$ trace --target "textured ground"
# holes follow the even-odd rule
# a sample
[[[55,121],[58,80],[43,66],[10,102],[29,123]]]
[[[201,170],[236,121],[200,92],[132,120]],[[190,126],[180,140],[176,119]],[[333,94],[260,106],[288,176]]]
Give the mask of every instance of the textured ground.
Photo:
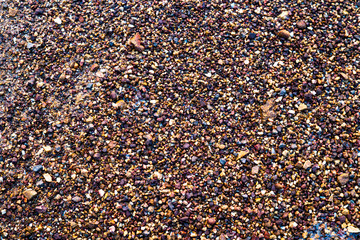
[[[356,239],[360,228],[359,211],[359,150],[360,144],[359,111],[359,41],[360,3],[355,1],[255,1],[136,1],[34,0],[20,1],[0,0],[0,234],[3,239],[285,239],[315,238]]]

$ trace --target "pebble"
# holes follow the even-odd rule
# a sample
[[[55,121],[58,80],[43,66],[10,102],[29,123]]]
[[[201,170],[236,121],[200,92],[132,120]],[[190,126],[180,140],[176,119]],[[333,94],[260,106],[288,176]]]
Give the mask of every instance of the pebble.
[[[44,174],[43,175],[43,176],[46,182],[52,182],[52,178],[50,174],[46,173]]]
[[[30,189],[26,189],[23,193],[25,197],[29,200],[30,200],[36,196],[37,194],[38,193],[34,190]]]
[[[47,153],[52,151],[52,147],[50,146],[44,146],[43,148],[46,153],[47,151]]]
[[[250,172],[254,175],[258,174],[259,170],[259,166],[253,166],[252,168],[252,172]]]
[[[307,109],[307,105],[302,103],[298,106],[298,110],[301,111],[306,110]]]
[[[38,205],[40,206],[36,206],[35,209],[38,213],[45,213],[47,211],[47,207],[43,205]]]
[[[97,71],[99,69],[99,65],[95,63],[96,64],[94,64],[90,67],[90,71],[93,72]]]
[[[0,74],[0,183],[1,237],[5,239],[188,239],[289,239],[306,234],[306,238],[327,238],[328,230],[342,238],[341,234],[350,235],[349,226],[360,228],[358,209],[359,181],[357,173],[360,141],[357,120],[359,116],[359,22],[357,1],[286,1],[217,1],[98,1],[17,1],[3,0],[1,5],[0,28],[1,69]],[[37,193],[30,202],[23,193],[30,189]],[[38,164],[44,167],[37,172],[33,171]]]
[[[311,167],[312,165],[311,161],[307,160],[306,160],[303,166],[304,169],[307,169]]]
[[[306,22],[303,20],[301,20],[297,22],[296,25],[299,29],[305,29],[307,26]]]
[[[133,37],[128,40],[128,44],[132,46],[137,50],[141,52],[142,51],[146,48],[142,45],[141,38],[141,37],[139,33],[136,33]]]
[[[78,196],[74,196],[74,198],[73,196],[71,200],[77,203],[83,200],[82,199],[82,198]]]
[[[251,40],[253,40],[258,36],[254,33],[250,33],[248,36],[248,38]]]
[[[9,8],[9,12],[8,10],[9,14],[10,17],[15,17],[17,14],[18,10],[14,8]]]
[[[207,222],[209,223],[207,224],[214,225],[216,223],[216,219],[214,218],[208,218]]]
[[[360,233],[360,229],[356,227],[349,225],[347,229],[349,233]]]
[[[41,165],[36,165],[31,169],[35,172],[38,172],[42,170],[43,170],[43,166]]]
[[[286,30],[281,30],[277,33],[279,37],[287,39],[290,37],[290,32]]]
[[[349,175],[348,173],[344,173],[338,176],[338,180],[341,185],[344,185],[348,183],[349,179]]]
[[[61,23],[62,25],[62,20],[58,17],[57,16],[54,20],[54,22],[60,25]]]

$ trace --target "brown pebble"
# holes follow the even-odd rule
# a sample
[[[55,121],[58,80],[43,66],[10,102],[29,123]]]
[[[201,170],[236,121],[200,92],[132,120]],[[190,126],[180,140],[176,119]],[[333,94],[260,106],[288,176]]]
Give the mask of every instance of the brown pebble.
[[[348,183],[349,179],[349,174],[345,173],[343,175],[342,173],[339,177],[338,175],[338,180],[341,185],[344,185]]]
[[[9,11],[9,16],[14,17],[15,17],[18,11],[18,10],[14,8],[10,8]]]
[[[290,36],[290,32],[286,30],[281,30],[278,32],[278,36],[282,38],[288,39]]]
[[[307,26],[306,22],[303,20],[301,20],[297,22],[296,25],[299,29],[305,29]]]
[[[210,218],[207,220],[208,224],[213,225],[216,223],[216,219],[214,218]]]
[[[31,200],[35,195],[36,197],[37,193],[36,191],[31,189],[28,189],[23,192],[23,193],[25,197],[29,200]]]
[[[95,64],[92,65],[90,69],[91,72],[94,72],[98,70],[99,69],[99,65],[95,63]]]
[[[133,46],[136,50],[141,51],[145,50],[144,49],[144,46],[141,45],[141,37],[139,33],[136,33],[133,37],[128,40],[128,44]]]

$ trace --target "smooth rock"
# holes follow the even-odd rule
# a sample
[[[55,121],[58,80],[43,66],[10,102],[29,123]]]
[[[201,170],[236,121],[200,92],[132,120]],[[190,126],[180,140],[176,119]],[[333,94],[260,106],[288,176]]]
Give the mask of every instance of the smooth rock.
[[[257,35],[254,33],[250,33],[248,36],[249,39],[251,40],[255,39]]]
[[[9,8],[9,16],[12,17],[16,16],[16,15],[18,11],[17,9],[13,8]]]
[[[282,38],[288,39],[290,36],[290,32],[286,30],[281,30],[278,32],[278,36]]]
[[[82,198],[78,196],[74,196],[76,197],[72,197],[72,201],[77,202],[83,201],[82,200]]]

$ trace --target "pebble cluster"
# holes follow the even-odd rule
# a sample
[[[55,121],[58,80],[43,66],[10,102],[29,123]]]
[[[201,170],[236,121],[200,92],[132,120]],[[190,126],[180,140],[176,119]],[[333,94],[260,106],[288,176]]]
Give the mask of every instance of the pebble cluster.
[[[110,0],[1,0],[0,8],[0,239],[302,239],[315,235],[314,222],[322,222],[324,230],[341,229],[343,235],[351,237],[360,232],[359,185],[360,128],[359,121],[360,1],[346,0],[292,1],[284,0],[142,1]]]

